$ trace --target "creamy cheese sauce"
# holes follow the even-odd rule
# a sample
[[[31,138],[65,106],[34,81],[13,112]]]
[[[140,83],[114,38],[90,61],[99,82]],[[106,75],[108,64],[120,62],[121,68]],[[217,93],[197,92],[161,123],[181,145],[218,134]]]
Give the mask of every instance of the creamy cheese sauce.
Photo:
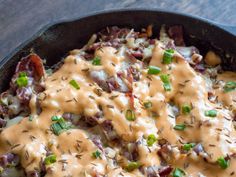
[[[134,99],[134,105],[136,117],[135,121],[128,121],[125,116],[125,112],[130,106],[130,100],[125,93],[114,91],[110,93],[103,91],[101,97],[94,92],[100,87],[91,79],[88,72],[103,70],[109,76],[114,76],[122,67],[123,62],[127,60],[126,56],[122,53],[118,53],[114,47],[104,47],[96,52],[96,56],[101,57],[101,66],[94,66],[90,61],[86,61],[79,56],[80,51],[66,58],[63,65],[53,74],[45,78],[46,90],[38,95],[42,111],[39,116],[35,112],[36,96],[32,96],[30,104],[31,112],[34,118],[31,122],[27,116],[17,124],[4,129],[0,135],[0,154],[12,152],[20,156],[22,167],[28,171],[39,169],[39,165],[46,156],[48,150],[57,155],[57,161],[50,165],[46,166],[47,177],[82,176],[92,176],[96,174],[111,176],[143,176],[139,170],[128,172],[122,169],[122,165],[111,165],[102,151],[101,158],[96,159],[91,156],[98,148],[91,140],[88,132],[83,129],[74,128],[66,131],[57,136],[49,129],[52,123],[51,117],[55,115],[60,116],[66,112],[93,117],[102,107],[104,117],[98,121],[111,120],[115,130],[122,140],[129,142],[134,142],[140,139],[146,138],[152,133],[159,139],[164,138],[174,147],[180,147],[185,143],[201,143],[208,156],[204,158],[193,153],[187,154],[181,154],[178,149],[168,162],[174,167],[178,167],[184,170],[187,176],[206,176],[210,177],[231,176],[236,176],[235,168],[236,162],[234,158],[230,158],[230,166],[226,169],[221,169],[216,163],[218,158],[236,153],[236,133],[232,120],[233,113],[236,109],[236,91],[224,93],[221,87],[213,90],[221,104],[212,103],[208,99],[208,93],[206,83],[201,74],[196,72],[180,54],[174,53],[174,62],[165,66],[162,61],[164,51],[160,43],[156,42],[149,65],[160,67],[162,72],[158,75],[149,75],[146,69],[141,69],[140,80],[132,84]],[[145,141],[138,146],[139,162],[144,166],[160,165],[161,161],[157,153],[160,147],[156,144],[148,148]],[[172,115],[171,103],[180,108],[184,103],[192,106],[191,114]],[[225,72],[217,76],[217,80],[224,82],[229,81],[236,81],[236,73]],[[164,90],[160,75],[161,74],[169,74],[172,88],[169,92]],[[205,116],[204,111],[213,109],[217,110],[217,116],[213,118]],[[174,130],[174,126],[182,123],[186,124],[186,129],[182,131]],[[152,107],[148,110],[143,108],[143,102],[148,100],[152,102]],[[76,89],[68,83],[72,79],[78,82],[80,89]],[[126,160],[120,154],[121,159]],[[155,112],[154,116],[149,113]],[[116,97],[111,99],[111,95]]]

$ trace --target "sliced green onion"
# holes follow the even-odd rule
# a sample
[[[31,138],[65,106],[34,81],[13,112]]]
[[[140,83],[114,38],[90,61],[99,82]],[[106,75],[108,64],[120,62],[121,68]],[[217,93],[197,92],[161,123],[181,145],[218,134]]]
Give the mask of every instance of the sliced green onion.
[[[170,75],[164,74],[160,76],[161,79],[163,83],[164,90],[167,91],[171,91],[171,86],[169,76]]]
[[[178,124],[174,126],[174,129],[177,130],[181,131],[185,130],[186,126],[185,124]]]
[[[166,74],[162,74],[161,76],[160,74],[160,77],[163,83],[170,83],[169,77],[170,76]]]
[[[80,87],[77,82],[78,81],[72,80],[69,82],[70,85],[74,87],[74,88],[78,90],[79,88],[80,90]]]
[[[92,157],[96,159],[100,158],[101,160],[101,154],[97,149],[96,151],[92,153]]]
[[[132,121],[134,121],[136,119],[135,112],[132,110],[128,109],[126,112],[125,116],[127,120]]]
[[[230,164],[228,159],[227,161],[224,157],[221,157],[217,159],[217,162],[219,166],[223,169],[224,169],[228,168]]]
[[[55,135],[58,135],[65,131],[60,125],[61,124],[55,123],[51,125],[51,128]]]
[[[50,154],[52,155],[47,156],[44,160],[45,165],[49,165],[56,162],[57,161],[56,156],[55,154]]]
[[[68,130],[70,127],[71,129],[71,127],[70,123],[66,122],[62,117],[61,119],[56,122],[62,127],[62,129]]]
[[[186,143],[188,144],[184,144],[183,147],[184,150],[188,151],[196,145],[195,143]]]
[[[207,110],[209,111],[205,111],[205,116],[210,117],[216,117],[217,115],[217,111],[215,110]]]
[[[62,117],[54,116],[52,116],[51,119],[53,121],[58,121],[62,119]]]
[[[165,91],[171,91],[171,85],[168,83],[164,83],[163,86]]]
[[[18,86],[19,87],[24,87],[28,85],[28,78],[25,72],[20,72],[17,79],[16,78],[16,83]]]
[[[150,134],[147,138],[147,144],[148,146],[152,146],[157,140],[157,139],[154,134]]]
[[[97,56],[92,60],[92,64],[95,65],[101,65],[101,58]]]
[[[145,101],[143,104],[146,109],[148,109],[152,107],[152,102],[150,101]]]
[[[156,66],[149,66],[148,70],[148,74],[152,74],[155,75],[160,73],[161,72],[161,68],[160,68]]]
[[[228,92],[233,91],[236,89],[236,82],[232,81],[228,81],[230,82],[227,82],[223,88],[224,90],[224,92]]]
[[[166,49],[163,55],[163,59],[162,63],[165,64],[170,64],[171,63],[173,59],[174,51],[173,49],[168,49],[167,51]]]
[[[133,162],[129,162],[127,166],[124,168],[129,172],[130,172],[140,167],[141,166],[140,162],[136,162],[134,160]]]
[[[59,119],[55,124],[54,122],[51,126],[51,128],[55,135],[59,135],[63,132],[71,128],[71,127],[70,123],[66,122],[65,122],[63,118]]]
[[[189,114],[191,111],[191,106],[187,104],[183,104],[185,105],[182,105],[182,113],[185,114]]]
[[[185,172],[181,169],[179,168],[175,168],[175,170],[173,172],[172,176],[175,177],[181,177],[185,176]]]

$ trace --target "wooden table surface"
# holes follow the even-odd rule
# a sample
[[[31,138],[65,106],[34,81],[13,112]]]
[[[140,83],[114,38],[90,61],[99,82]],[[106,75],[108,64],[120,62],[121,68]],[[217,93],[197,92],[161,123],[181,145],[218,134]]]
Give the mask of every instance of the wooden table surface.
[[[96,11],[100,11],[104,9],[111,9],[139,7],[165,9],[171,11],[176,11],[204,17],[219,23],[236,26],[236,1],[232,0],[181,0],[0,0],[0,59],[4,57],[12,51],[24,41],[28,39],[41,28],[47,24],[53,22],[60,20],[73,18],[85,15]]]

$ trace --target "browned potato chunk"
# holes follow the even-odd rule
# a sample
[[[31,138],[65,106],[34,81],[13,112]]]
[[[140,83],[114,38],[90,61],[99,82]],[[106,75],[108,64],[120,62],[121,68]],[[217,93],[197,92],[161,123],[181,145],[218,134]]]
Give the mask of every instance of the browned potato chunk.
[[[206,64],[210,65],[211,66],[215,66],[221,63],[221,59],[220,56],[219,56],[215,53],[213,51],[209,51],[206,55],[204,61],[205,59]]]

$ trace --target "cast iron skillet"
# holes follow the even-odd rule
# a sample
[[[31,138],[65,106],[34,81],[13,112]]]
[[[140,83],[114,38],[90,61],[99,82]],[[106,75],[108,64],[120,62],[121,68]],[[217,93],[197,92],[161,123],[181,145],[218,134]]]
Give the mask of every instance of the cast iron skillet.
[[[225,70],[236,70],[236,36],[232,33],[236,32],[232,27],[225,27],[204,19],[187,15],[176,13],[157,10],[131,9],[126,9],[124,10],[117,10],[98,12],[97,13],[67,22],[60,22],[56,24],[50,24],[42,29],[30,39],[21,45],[4,59],[0,60],[0,79],[2,83],[0,86],[0,92],[1,92],[8,88],[8,84],[16,66],[21,57],[28,55],[32,50],[47,61],[47,66],[52,66],[61,60],[67,53],[69,51],[73,49],[82,47],[88,40],[92,34],[108,26],[116,25],[120,27],[129,27],[138,30],[150,24],[154,24],[154,38],[158,35],[160,27],[163,24],[170,25],[179,24],[183,25],[185,34],[185,40],[188,45],[194,45],[204,54],[209,48],[214,50],[223,57],[223,61],[222,65]]]

